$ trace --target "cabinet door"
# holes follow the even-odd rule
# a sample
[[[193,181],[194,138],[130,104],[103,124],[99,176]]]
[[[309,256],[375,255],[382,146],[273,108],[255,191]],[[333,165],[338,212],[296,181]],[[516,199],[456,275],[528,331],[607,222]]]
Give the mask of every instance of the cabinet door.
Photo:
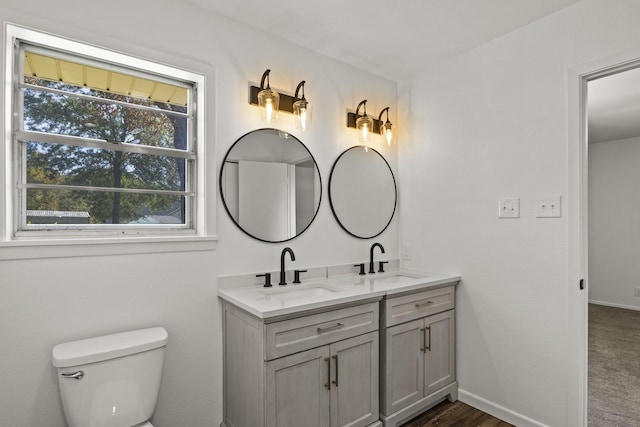
[[[425,371],[425,396],[430,394],[450,383],[455,380],[455,338],[454,311],[452,310],[425,318],[426,336]]]
[[[331,427],[356,427],[367,426],[379,419],[379,339],[378,332],[376,331],[331,344],[331,375],[332,379],[331,388]]]
[[[266,427],[330,427],[329,372],[330,361],[329,346],[324,346],[267,362],[266,363],[266,394],[265,399]]]
[[[389,415],[424,397],[424,355],[423,351],[424,331],[424,319],[419,319],[414,321],[387,328],[385,332],[385,344],[386,358],[385,375],[384,406],[383,411],[385,415]]]

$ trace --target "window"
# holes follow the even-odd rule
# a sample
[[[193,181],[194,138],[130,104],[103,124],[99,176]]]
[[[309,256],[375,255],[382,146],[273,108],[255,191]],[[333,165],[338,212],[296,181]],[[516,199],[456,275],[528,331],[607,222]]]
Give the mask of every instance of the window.
[[[199,234],[203,228],[202,197],[198,197],[198,178],[202,176],[203,118],[203,76],[144,60],[21,28],[13,27],[11,69],[11,130],[7,180],[13,185],[7,203],[8,231],[12,238],[83,236],[180,235]]]

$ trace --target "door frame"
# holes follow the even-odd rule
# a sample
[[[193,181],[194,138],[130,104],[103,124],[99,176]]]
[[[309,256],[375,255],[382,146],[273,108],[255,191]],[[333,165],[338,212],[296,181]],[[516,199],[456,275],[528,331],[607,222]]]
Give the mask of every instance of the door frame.
[[[588,387],[588,225],[588,190],[587,93],[587,83],[592,80],[635,68],[640,67],[640,48],[634,48],[571,68],[568,73],[569,106],[568,137],[568,258],[568,357],[567,361],[569,386],[568,391],[568,426],[587,427]],[[584,290],[579,286],[584,278]]]

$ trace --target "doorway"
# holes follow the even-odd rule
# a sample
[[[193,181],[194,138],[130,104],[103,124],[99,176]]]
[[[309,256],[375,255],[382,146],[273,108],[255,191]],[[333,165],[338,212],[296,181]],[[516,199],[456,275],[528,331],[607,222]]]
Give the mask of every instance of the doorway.
[[[569,238],[568,283],[569,333],[569,355],[570,377],[568,419],[570,426],[588,426],[588,318],[590,279],[596,280],[590,274],[589,256],[590,252],[589,219],[589,150],[588,137],[589,115],[587,111],[589,96],[589,84],[640,67],[640,49],[634,49],[572,68],[569,72],[569,165],[568,216]]]
[[[640,194],[637,190],[640,177],[640,68],[631,68],[587,80],[587,153],[588,243],[588,324],[588,427],[636,427],[640,421],[640,357],[640,266],[637,261],[640,257]]]

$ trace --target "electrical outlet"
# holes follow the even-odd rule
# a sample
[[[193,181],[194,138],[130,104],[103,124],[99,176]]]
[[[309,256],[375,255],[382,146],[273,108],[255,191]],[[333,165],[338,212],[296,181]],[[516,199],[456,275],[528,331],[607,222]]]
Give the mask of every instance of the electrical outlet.
[[[411,244],[404,244],[403,247],[403,260],[411,260],[412,258],[412,248]]]
[[[640,297],[640,287],[636,287],[634,291],[634,295],[637,297]]]

